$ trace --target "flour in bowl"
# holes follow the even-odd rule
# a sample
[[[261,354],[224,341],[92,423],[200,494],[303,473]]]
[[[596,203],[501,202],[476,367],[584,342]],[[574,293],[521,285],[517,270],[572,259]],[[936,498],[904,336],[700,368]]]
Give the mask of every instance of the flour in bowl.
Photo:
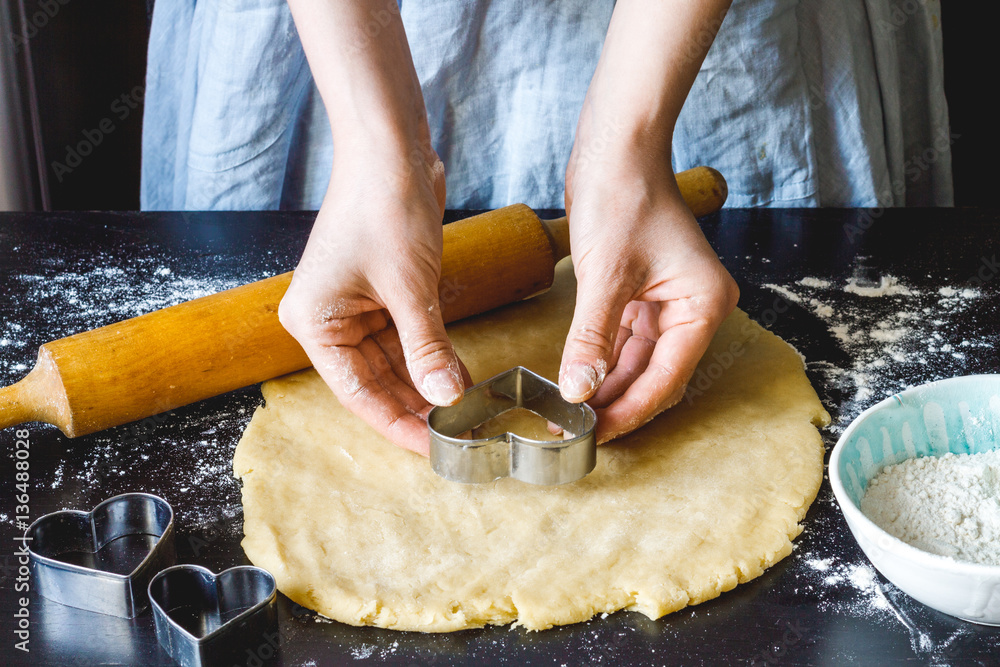
[[[958,560],[991,565],[1000,565],[1000,450],[976,454],[946,454],[940,457],[925,457],[910,459],[886,468],[871,482],[860,504],[864,514],[885,531],[919,549]]]

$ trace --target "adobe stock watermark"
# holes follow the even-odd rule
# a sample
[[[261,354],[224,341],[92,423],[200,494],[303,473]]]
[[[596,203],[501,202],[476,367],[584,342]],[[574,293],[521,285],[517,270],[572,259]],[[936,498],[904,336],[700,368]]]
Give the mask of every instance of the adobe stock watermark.
[[[784,506],[782,499],[790,488],[796,488],[799,471],[811,468],[822,463],[822,452],[816,452],[812,455],[800,450],[784,450],[780,464],[776,464],[769,471],[769,476],[766,483],[755,485],[751,494],[726,508],[726,519],[743,530],[747,530],[749,526],[756,526],[760,524],[761,514],[765,514],[776,506]]]
[[[68,4],[73,0],[39,0],[37,4],[37,10],[29,13],[26,6],[21,32],[13,32],[8,35],[14,46],[14,52],[17,53],[29,42],[57,16],[63,6]]]
[[[626,126],[625,122],[618,117],[604,124],[584,145],[575,145],[573,155],[574,169],[585,168],[598,161],[607,152],[609,148],[617,144]]]
[[[315,272],[322,273],[329,264],[332,258],[340,254],[340,249],[335,241],[328,236],[322,235],[316,238],[309,238],[313,246],[308,253],[304,253],[295,271],[300,280]],[[469,287],[458,280],[447,277],[441,277],[438,286],[439,301],[441,306],[447,306],[456,302]],[[247,332],[252,331],[252,327],[247,324]]]
[[[724,22],[729,10],[728,5],[716,15],[707,19],[703,25],[687,40],[685,51],[685,59],[689,64],[700,61],[709,50]]]
[[[895,33],[905,25],[919,10],[926,10],[927,0],[903,0],[890,5],[888,18],[879,18],[875,23],[878,29],[885,35],[891,35]]]
[[[844,223],[843,230],[848,239],[852,244],[883,215],[886,208],[892,205],[896,197],[901,197],[905,194],[907,182],[915,182],[945,154],[950,154],[952,145],[962,136],[958,133],[941,131],[934,139],[931,145],[926,147],[918,154],[907,159],[903,165],[903,174],[897,177],[876,196],[877,207],[864,210],[858,219]]]
[[[210,523],[202,526],[188,536],[188,545],[194,557],[200,557],[203,550],[230,534],[233,522],[238,518],[238,515],[222,514]]]
[[[980,259],[980,264],[976,272],[970,280],[975,286],[980,287],[996,278],[1000,273],[1000,265],[995,254],[988,258],[984,256]]]
[[[123,93],[114,99],[110,105],[109,110],[112,115],[102,118],[95,127],[82,130],[82,139],[74,144],[68,144],[65,148],[65,155],[62,161],[56,160],[49,165],[59,183],[81,165],[86,157],[92,154],[96,148],[100,146],[108,135],[112,134],[119,126],[119,124],[127,120],[143,101],[145,90],[144,85],[137,85],[130,91]]]
[[[30,432],[26,429],[18,429],[15,433],[15,447],[14,451],[15,467],[15,506],[14,511],[15,525],[19,533],[14,536],[14,542],[21,544],[13,550],[17,561],[13,589],[19,596],[16,600],[16,607],[13,615],[15,626],[13,631],[15,638],[14,649],[29,653],[30,631],[29,593],[31,588],[30,575],[30,556],[28,552],[28,542],[32,539],[25,534],[30,524]]]
[[[351,42],[350,49],[356,53],[360,53],[372,45],[371,44],[393,20],[400,20],[400,12],[397,2],[387,2],[381,7],[372,8],[369,12],[369,16],[356,39]]]
[[[705,394],[725,372],[729,370],[744,353],[759,339],[763,330],[752,322],[746,322],[741,329],[741,339],[733,341],[722,351],[713,351],[710,356],[706,354],[705,358],[689,381],[683,399],[690,405],[695,399]],[[788,302],[782,296],[777,296],[769,307],[760,313],[760,324],[769,329],[789,308]]]
[[[272,632],[266,632],[260,637],[260,641],[249,648],[244,649],[244,654],[236,658],[237,662],[233,663],[233,667],[262,667],[268,664],[277,656],[281,654],[281,645],[284,640],[281,635],[279,629]]]
[[[782,660],[792,648],[801,643],[810,629],[797,618],[796,620],[787,620],[783,623],[785,627],[780,641],[752,657],[750,664],[755,667],[762,667],[768,665],[780,665]]]

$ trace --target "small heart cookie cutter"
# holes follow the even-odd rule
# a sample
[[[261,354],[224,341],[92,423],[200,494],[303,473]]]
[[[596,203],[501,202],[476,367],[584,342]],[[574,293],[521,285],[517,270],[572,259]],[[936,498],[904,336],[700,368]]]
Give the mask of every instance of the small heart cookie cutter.
[[[253,566],[236,566],[215,574],[209,569],[195,565],[179,565],[162,570],[149,582],[148,595],[153,611],[158,641],[171,657],[183,667],[198,667],[245,662],[248,654],[263,664],[279,650],[277,617],[277,592],[275,578],[264,569]]]
[[[428,415],[431,466],[435,473],[448,480],[466,483],[484,483],[508,476],[533,484],[556,485],[576,481],[587,475],[596,465],[595,411],[585,403],[571,403],[562,398],[558,385],[523,367],[518,366],[470,388],[456,405],[434,407]],[[559,426],[569,437],[555,441],[538,441],[507,432],[484,439],[471,439],[460,437],[500,414],[516,408],[525,408]]]
[[[134,618],[148,606],[147,586],[154,574],[176,562],[173,509],[164,499],[148,493],[127,493],[105,500],[90,511],[64,510],[42,516],[30,525],[25,534],[33,585],[42,597],[73,607],[124,618]]]

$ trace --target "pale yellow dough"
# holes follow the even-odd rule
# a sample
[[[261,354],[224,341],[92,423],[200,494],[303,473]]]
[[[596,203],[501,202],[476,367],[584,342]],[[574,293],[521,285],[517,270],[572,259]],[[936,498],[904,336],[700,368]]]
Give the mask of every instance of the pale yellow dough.
[[[787,554],[822,480],[823,445],[816,427],[830,420],[806,378],[800,356],[788,345],[737,311],[721,327],[693,380],[688,398],[634,434],[599,448],[596,470],[578,483],[541,488],[507,478],[485,485],[464,485],[437,478],[426,459],[390,445],[340,405],[313,370],[265,383],[266,406],[258,408],[236,451],[233,470],[243,481],[244,549],[252,562],[274,573],[281,591],[298,603],[344,623],[440,633],[513,621],[532,630],[582,621],[601,613],[631,608],[653,618],[711,599],[756,576]],[[450,327],[451,337],[476,382],[520,364],[554,380],[572,312],[575,285],[568,262],[561,264],[550,293]]]

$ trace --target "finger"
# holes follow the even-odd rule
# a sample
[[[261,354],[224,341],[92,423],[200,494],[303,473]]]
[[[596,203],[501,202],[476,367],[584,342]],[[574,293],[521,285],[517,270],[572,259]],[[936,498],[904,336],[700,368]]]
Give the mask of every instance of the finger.
[[[563,353],[559,379],[559,384],[562,395],[568,401],[577,403],[587,400],[595,394],[603,382],[612,359],[623,312],[630,298],[628,294],[608,293],[607,285],[591,281],[580,281],[574,315]]]
[[[390,310],[397,328],[410,376],[417,390],[432,404],[445,406],[457,403],[463,395],[464,385],[460,366],[452,345],[446,333],[436,292],[423,294],[398,290],[391,292],[403,296]]]
[[[379,346],[385,354],[387,359],[391,366],[392,370],[401,380],[414,387],[413,381],[406,366],[405,357],[399,338],[398,331],[395,326],[388,326],[388,327],[371,335],[371,337]]]
[[[361,352],[354,347],[338,346],[339,347],[316,348],[307,351],[317,370],[333,390],[338,400],[352,412],[369,424],[379,433],[396,445],[426,456],[429,454],[429,437],[426,422],[409,411],[379,383]]]
[[[594,408],[604,408],[622,396],[628,388],[642,373],[646,369],[655,348],[656,341],[637,335],[620,335],[624,340],[621,352],[615,365],[596,394],[587,402]]]
[[[395,327],[389,327],[384,330],[372,335],[386,352],[397,375],[412,386],[415,386],[406,366],[405,358],[399,338],[398,331]],[[473,380],[464,362],[458,357],[459,368],[465,388],[472,386]]]
[[[470,388],[474,383],[470,373],[467,367],[463,361],[459,357],[458,360],[459,366],[465,389]]]
[[[406,365],[402,347],[395,327],[389,327],[384,330],[376,333],[372,337],[384,351],[393,371],[399,379],[406,383],[412,388],[413,383]],[[465,388],[472,386],[473,382],[468,370],[463,361],[459,358],[459,365]],[[428,403],[421,395],[419,415],[425,418],[433,405]]]
[[[605,407],[621,396],[632,382],[646,369],[660,331],[659,315],[662,311],[661,304],[652,302],[631,301],[625,308],[615,347],[616,350],[608,376],[596,394],[589,402],[595,408]]]
[[[439,157],[433,163],[431,168],[432,172],[432,181],[434,184],[435,196],[442,212],[445,211],[447,194],[445,172],[445,166]]]
[[[623,324],[619,326],[618,336],[616,336],[614,350],[610,361],[609,368],[614,369],[617,365],[622,351],[629,338],[633,335],[633,331],[627,326]],[[626,312],[628,311],[628,307],[626,307]]]
[[[685,384],[693,373],[711,340],[715,328],[704,319],[675,324],[666,329],[657,342],[648,364],[642,373],[619,398],[600,411],[597,436],[600,443],[630,432],[645,424],[663,410],[673,405],[682,397]]]
[[[412,386],[409,382],[398,375],[399,365],[392,363],[385,351],[374,337],[368,337],[357,346],[381,386],[407,409],[412,414],[419,416],[428,409],[429,404]],[[405,364],[401,367],[405,373]]]

